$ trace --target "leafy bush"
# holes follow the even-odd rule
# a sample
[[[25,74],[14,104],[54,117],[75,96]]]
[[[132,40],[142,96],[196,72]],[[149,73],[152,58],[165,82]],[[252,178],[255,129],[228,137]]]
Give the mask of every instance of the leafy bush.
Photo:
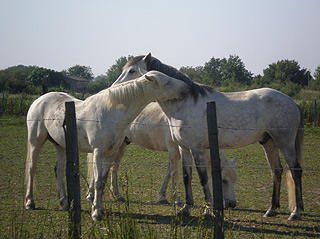
[[[299,105],[302,110],[304,117],[304,122],[306,127],[314,127],[314,101],[304,101],[306,100],[298,102]],[[320,127],[320,102],[318,99],[316,107],[317,115],[317,127]]]
[[[26,115],[29,108],[33,102],[38,96],[34,95],[22,95],[18,94],[20,95],[5,95],[4,100],[3,99],[1,95],[0,106],[0,111],[2,115],[0,116],[12,116],[17,117]]]

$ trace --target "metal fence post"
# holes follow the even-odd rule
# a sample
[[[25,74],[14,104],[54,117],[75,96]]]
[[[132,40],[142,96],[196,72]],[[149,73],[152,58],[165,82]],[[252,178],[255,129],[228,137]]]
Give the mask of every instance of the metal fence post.
[[[221,169],[219,152],[218,137],[217,121],[216,114],[216,106],[215,102],[207,102],[207,117],[208,133],[210,149],[211,167],[212,176],[213,198],[213,205],[215,220],[214,225],[215,223],[214,232],[214,238],[224,238],[224,230],[223,228],[224,224],[223,205],[222,184]]]
[[[67,163],[66,168],[67,187],[69,208],[69,218],[70,222],[69,227],[69,238],[80,238],[81,232],[81,207],[80,190],[79,167],[79,161],[78,144],[77,131],[76,120],[75,107],[74,102],[65,102],[65,120],[64,124],[65,128],[66,150]]]

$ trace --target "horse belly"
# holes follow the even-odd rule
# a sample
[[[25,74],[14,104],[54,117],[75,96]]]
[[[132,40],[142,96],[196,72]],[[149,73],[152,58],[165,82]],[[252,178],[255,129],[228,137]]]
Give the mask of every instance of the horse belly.
[[[259,141],[260,135],[261,137],[262,132],[258,132],[246,130],[239,130],[235,131],[227,130],[219,130],[218,137],[219,144],[219,148],[226,149],[238,148],[247,146],[248,145],[256,142]],[[224,131],[230,131],[228,132],[222,132]]]
[[[127,135],[127,136],[130,140],[132,142],[140,146],[141,147],[152,150],[161,151],[167,151],[167,149],[165,137],[162,130],[160,129],[156,129],[157,126],[145,126],[145,129],[141,129],[137,130],[130,129],[130,131]]]

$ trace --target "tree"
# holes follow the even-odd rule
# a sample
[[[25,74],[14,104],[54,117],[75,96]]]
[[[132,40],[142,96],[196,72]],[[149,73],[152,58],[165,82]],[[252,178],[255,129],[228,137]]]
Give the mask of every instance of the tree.
[[[315,77],[313,79],[309,79],[308,87],[309,85],[310,89],[315,90],[320,90],[320,64],[316,69],[313,76]],[[311,78],[313,77],[308,76]]]
[[[130,56],[126,57],[121,57],[117,59],[115,64],[114,64],[107,70],[106,75],[107,76],[98,79],[98,80],[90,82],[87,89],[89,93],[95,93],[99,91],[107,88],[111,86],[114,81],[119,77],[122,72],[123,65],[124,66],[127,62],[127,61],[134,57],[133,56]]]
[[[94,77],[92,71],[91,67],[78,65],[76,65],[71,67],[66,70],[64,70],[61,72],[65,75],[72,75],[80,77],[86,79],[90,81],[92,81]]]
[[[195,67],[191,67],[190,66],[186,67],[182,67],[181,66],[180,71],[187,75],[194,81],[198,83],[210,85],[211,83],[210,81],[206,81],[205,74],[205,73],[202,66]]]
[[[65,81],[63,76],[62,73],[53,70],[40,67],[39,67],[35,69],[34,69],[28,77],[27,80],[29,82],[34,86],[38,87],[42,86],[51,87],[59,87],[59,89],[62,85],[65,89],[69,87]]]
[[[10,67],[0,71],[0,89],[1,91],[6,90],[10,92],[11,93],[19,93],[24,92],[29,93],[30,89],[28,82],[26,80],[27,76],[37,67],[33,66],[27,66],[20,65],[16,66]]]
[[[209,61],[204,64],[204,69],[203,67],[204,73],[204,81],[209,82],[206,84],[212,85],[221,86],[222,80],[221,64],[222,60],[221,59],[212,57]]]
[[[308,84],[308,78],[310,74],[310,72],[309,71],[305,69],[301,69],[301,68],[297,61],[293,60],[282,60],[275,63],[270,64],[267,68],[263,70],[264,76],[264,81],[266,84],[270,84],[274,82],[282,84],[286,84],[286,82],[292,82],[303,86],[307,86]]]
[[[316,69],[314,75],[314,80],[319,81],[320,83],[320,64]]]
[[[251,83],[252,77],[252,73],[247,70],[246,69],[244,64],[238,55],[230,55],[228,59],[224,58],[221,62],[221,66],[222,82],[225,84],[229,81],[240,83],[242,85],[250,85]]]
[[[204,67],[205,75],[204,77],[206,82],[211,82],[212,85],[220,86],[224,85],[228,85],[231,83],[238,83],[242,85],[250,85],[252,78],[252,73],[246,70],[245,66],[239,56],[235,55],[230,55],[228,59],[225,58],[221,59],[212,57],[209,61],[205,63]]]
[[[115,64],[114,64],[108,69],[106,73],[107,77],[107,81],[110,85],[121,75],[123,66],[132,58],[134,57],[129,55],[128,57],[121,57],[117,59]]]

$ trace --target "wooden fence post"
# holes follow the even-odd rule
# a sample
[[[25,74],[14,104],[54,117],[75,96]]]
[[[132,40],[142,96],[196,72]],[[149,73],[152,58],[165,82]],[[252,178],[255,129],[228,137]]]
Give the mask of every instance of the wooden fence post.
[[[69,214],[69,218],[70,222],[69,227],[69,238],[80,238],[81,232],[81,208],[80,189],[79,166],[78,140],[77,135],[76,116],[75,111],[75,107],[74,102],[65,102],[65,120],[64,124],[65,128],[66,150],[67,163],[66,167],[67,189],[68,194]]]
[[[210,149],[211,167],[212,176],[213,198],[213,206],[215,219],[214,236],[215,239],[219,238],[224,238],[224,230],[223,228],[224,224],[223,205],[222,184],[221,169],[219,152],[218,137],[217,121],[216,114],[216,106],[215,102],[207,102],[207,117],[208,133]]]

